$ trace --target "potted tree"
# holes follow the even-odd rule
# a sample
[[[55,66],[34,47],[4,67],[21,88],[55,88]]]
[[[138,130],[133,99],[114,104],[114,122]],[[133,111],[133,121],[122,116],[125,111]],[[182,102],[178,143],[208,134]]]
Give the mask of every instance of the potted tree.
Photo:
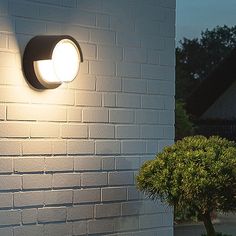
[[[236,144],[225,139],[215,136],[208,138],[201,136],[190,136],[178,141],[171,146],[165,148],[161,153],[157,154],[155,159],[145,162],[139,171],[137,178],[137,187],[153,199],[160,199],[164,202],[178,209],[185,209],[187,208],[196,213],[203,222],[208,236],[217,236],[211,218],[212,211],[218,211],[227,212],[236,210]]]

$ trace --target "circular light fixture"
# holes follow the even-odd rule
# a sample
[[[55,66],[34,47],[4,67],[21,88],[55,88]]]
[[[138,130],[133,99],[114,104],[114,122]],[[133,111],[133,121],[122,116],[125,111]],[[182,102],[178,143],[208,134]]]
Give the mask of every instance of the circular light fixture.
[[[73,37],[65,35],[59,36],[54,36],[37,36],[31,39],[26,46],[23,57],[23,69],[26,77],[29,83],[34,87],[38,89],[48,89],[55,88],[59,86],[64,82],[69,82],[75,79],[78,73],[80,65],[80,62],[83,62],[83,57],[81,49],[77,41]]]

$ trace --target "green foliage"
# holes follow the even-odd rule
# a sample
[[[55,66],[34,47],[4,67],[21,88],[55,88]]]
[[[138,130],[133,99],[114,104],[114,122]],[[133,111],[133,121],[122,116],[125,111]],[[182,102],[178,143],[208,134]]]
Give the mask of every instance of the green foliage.
[[[178,140],[183,138],[184,137],[192,135],[194,131],[193,124],[190,120],[189,117],[184,108],[184,103],[180,101],[176,101],[175,114],[175,139]]]
[[[201,38],[188,39],[186,38],[180,41],[180,45],[176,49],[176,98],[185,100],[199,84],[202,80],[206,78],[216,65],[230,53],[230,51],[236,47],[236,26],[231,27],[225,26],[218,26],[210,30],[206,30],[201,33]]]
[[[216,233],[216,236],[233,236],[231,235],[219,233]],[[206,234],[202,234],[201,236],[208,236]]]
[[[215,232],[210,219],[210,213],[214,210],[219,210],[223,212],[235,211],[236,207],[236,144],[225,139],[215,136],[208,138],[201,136],[190,136],[178,141],[171,146],[165,148],[161,153],[157,154],[155,159],[145,162],[141,168],[137,176],[137,187],[153,199],[160,199],[164,202],[169,204],[180,210],[188,209],[202,217],[206,227],[212,227],[209,231]],[[215,235],[214,233],[207,235]]]

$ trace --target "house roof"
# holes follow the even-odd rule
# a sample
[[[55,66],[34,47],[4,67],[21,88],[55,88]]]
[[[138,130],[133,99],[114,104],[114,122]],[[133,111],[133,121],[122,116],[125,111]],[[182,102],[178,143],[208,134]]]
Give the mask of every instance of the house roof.
[[[230,54],[230,55],[223,60],[221,62],[210,74],[197,88],[190,96],[187,100],[186,105],[186,110],[191,114],[197,117],[199,117],[223,94],[236,80],[236,47]]]

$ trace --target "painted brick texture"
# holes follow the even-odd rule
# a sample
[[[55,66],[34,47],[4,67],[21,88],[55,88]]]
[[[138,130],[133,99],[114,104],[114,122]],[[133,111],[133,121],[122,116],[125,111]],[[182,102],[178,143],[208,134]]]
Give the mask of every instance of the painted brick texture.
[[[172,209],[160,203],[154,203],[146,199],[135,189],[135,174],[144,161],[150,159],[165,146],[172,143],[174,138],[174,100],[175,88],[174,84],[175,48],[175,0],[35,0],[0,0],[0,235],[8,236],[48,236],[107,235],[113,236],[132,235],[158,235],[173,236]],[[65,84],[54,90],[36,91],[28,85],[22,72],[21,60],[25,46],[32,36],[56,34],[70,34],[80,43],[84,58],[79,74],[73,82]]]

